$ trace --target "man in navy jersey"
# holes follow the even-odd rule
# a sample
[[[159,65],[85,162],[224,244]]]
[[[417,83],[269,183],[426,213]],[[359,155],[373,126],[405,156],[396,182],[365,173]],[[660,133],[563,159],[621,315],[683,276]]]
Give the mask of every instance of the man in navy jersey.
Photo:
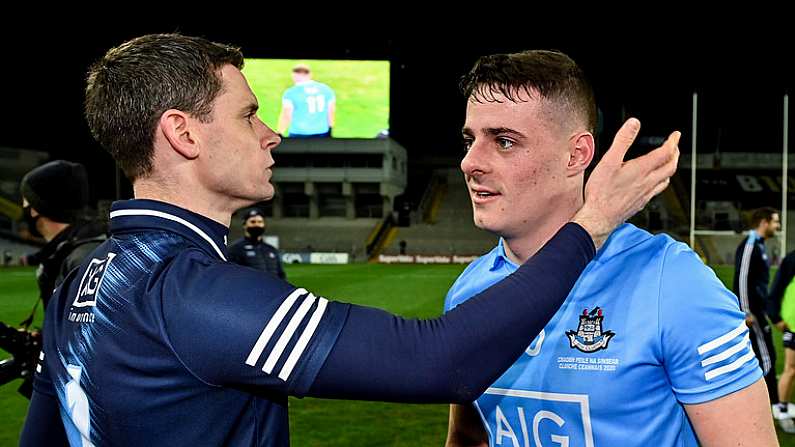
[[[749,342],[747,328],[735,298],[688,247],[664,235],[654,236],[627,223],[614,231],[581,276],[559,310],[511,367],[472,403],[452,405],[447,446],[678,446],[777,445],[765,385]],[[570,220],[583,203],[584,173],[595,152],[596,107],[593,93],[580,68],[565,53],[539,50],[482,57],[461,83],[468,102],[463,134],[467,153],[460,164],[471,196],[475,226],[501,236],[497,247],[468,266],[449,291],[444,309],[451,313],[540,253],[539,249]]]
[[[533,259],[504,281],[441,318],[422,321],[399,318],[379,310],[332,301],[270,275],[227,262],[226,239],[232,211],[272,197],[272,152],[281,138],[256,117],[257,102],[240,70],[244,60],[238,49],[197,38],[171,34],[141,36],[112,49],[90,69],[86,94],[86,119],[95,138],[109,151],[132,182],[136,199],[114,203],[110,215],[111,236],[57,289],[45,318],[45,338],[21,445],[176,445],[288,445],[287,396],[419,402],[470,402],[510,364],[553,314],[608,233],[665,187],[676,166],[678,134],[648,156],[624,163],[623,158],[640,125],[632,119],[619,131],[614,145],[591,176],[584,206]]]
[[[768,311],[770,307],[768,296],[768,286],[770,282],[769,270],[770,264],[764,240],[774,237],[781,226],[779,213],[775,208],[764,207],[754,210],[751,216],[751,228],[738,246],[735,253],[735,268],[733,280],[733,290],[737,297],[740,308],[744,313],[753,350],[762,369],[767,386],[774,416],[782,430],[791,433],[795,432],[795,425],[786,410],[782,413],[779,399],[776,374],[776,352],[772,337],[772,327],[768,321]]]

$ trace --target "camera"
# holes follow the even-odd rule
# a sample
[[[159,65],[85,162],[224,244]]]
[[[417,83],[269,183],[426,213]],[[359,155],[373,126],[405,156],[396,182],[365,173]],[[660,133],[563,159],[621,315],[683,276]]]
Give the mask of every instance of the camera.
[[[18,391],[29,398],[32,394],[32,378],[39,353],[41,349],[41,332],[9,327],[0,321],[0,348],[8,352],[12,357],[0,361],[0,386],[18,378],[25,379]]]

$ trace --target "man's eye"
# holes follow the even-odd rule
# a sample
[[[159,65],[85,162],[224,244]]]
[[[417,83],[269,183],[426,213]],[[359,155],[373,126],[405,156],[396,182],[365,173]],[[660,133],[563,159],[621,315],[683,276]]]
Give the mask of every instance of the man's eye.
[[[473,143],[473,140],[468,138],[464,138],[462,142],[465,151],[469,151],[470,150]]]
[[[503,138],[499,138],[498,137],[497,142],[501,149],[509,149],[513,148],[514,142],[508,139]]]

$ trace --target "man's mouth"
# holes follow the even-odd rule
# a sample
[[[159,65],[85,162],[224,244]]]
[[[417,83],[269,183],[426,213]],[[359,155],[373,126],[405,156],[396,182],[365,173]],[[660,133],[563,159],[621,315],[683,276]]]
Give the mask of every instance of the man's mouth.
[[[494,199],[501,195],[499,192],[493,190],[481,188],[472,188],[471,192],[473,200],[477,203],[481,203],[489,201]]]

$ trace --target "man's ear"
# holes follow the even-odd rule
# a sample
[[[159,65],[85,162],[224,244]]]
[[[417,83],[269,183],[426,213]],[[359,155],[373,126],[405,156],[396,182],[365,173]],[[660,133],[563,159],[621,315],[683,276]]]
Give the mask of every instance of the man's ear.
[[[199,146],[196,132],[192,127],[194,120],[187,113],[174,109],[169,109],[161,115],[158,126],[163,135],[170,144],[172,149],[183,157],[190,159],[196,159],[199,155]]]
[[[582,132],[577,134],[570,139],[569,154],[569,161],[567,167],[569,177],[583,173],[593,160],[595,153],[595,141],[593,135],[589,132]]]

